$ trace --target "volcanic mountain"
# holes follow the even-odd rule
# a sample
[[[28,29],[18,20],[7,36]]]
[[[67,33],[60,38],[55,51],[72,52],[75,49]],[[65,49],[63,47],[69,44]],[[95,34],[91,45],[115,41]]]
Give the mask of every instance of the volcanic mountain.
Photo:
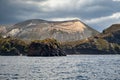
[[[75,41],[88,38],[88,37],[98,34],[99,32],[95,30],[88,26],[84,23],[79,20],[75,19],[76,20],[62,21],[49,21],[38,19],[30,19],[32,20],[27,20],[23,22],[18,23],[12,26],[8,31],[7,36],[13,36],[17,38],[28,40],[38,40],[38,39],[42,40],[48,38],[53,38],[61,42],[71,41]]]

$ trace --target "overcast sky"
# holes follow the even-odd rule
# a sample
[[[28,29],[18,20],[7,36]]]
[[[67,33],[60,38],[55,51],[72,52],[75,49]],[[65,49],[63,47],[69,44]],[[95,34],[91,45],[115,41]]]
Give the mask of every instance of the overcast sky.
[[[99,31],[101,31],[106,28],[110,26],[111,24],[120,23],[120,0],[0,0],[0,24],[14,24],[18,22],[30,19],[37,19],[54,20],[62,20],[77,19],[75,18],[79,19],[88,25]]]

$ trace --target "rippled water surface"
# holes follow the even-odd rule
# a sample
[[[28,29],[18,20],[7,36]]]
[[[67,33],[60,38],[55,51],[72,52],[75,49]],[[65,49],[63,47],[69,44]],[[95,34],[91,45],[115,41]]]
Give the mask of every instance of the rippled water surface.
[[[120,55],[68,55],[70,56],[62,57],[35,57],[17,56],[0,56],[0,80],[120,80]]]

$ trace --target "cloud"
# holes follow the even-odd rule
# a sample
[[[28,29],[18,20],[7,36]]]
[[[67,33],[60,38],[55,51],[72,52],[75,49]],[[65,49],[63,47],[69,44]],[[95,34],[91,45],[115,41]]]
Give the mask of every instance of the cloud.
[[[85,21],[88,23],[92,23],[90,24],[102,22],[115,19],[120,19],[120,12],[116,12],[118,13],[115,13],[109,16],[102,17],[93,19],[87,20]]]
[[[120,2],[120,0],[114,0],[112,1]]]
[[[108,16],[96,18],[88,20],[85,20],[85,22],[91,25],[95,25],[94,26],[96,25],[96,28],[101,28],[99,30],[101,31],[106,28],[110,26],[111,24],[120,23],[120,12],[116,12],[118,13],[113,13],[113,14]]]
[[[67,17],[63,18],[50,18],[47,20],[56,21],[62,21],[71,20],[78,19],[79,21],[79,18],[75,17]]]
[[[43,5],[43,10],[47,12],[55,11],[59,10],[57,11],[61,10],[64,11],[65,10],[69,11],[73,11],[73,8],[75,10],[79,10],[81,8],[86,5],[89,5],[86,3],[86,1],[87,0],[57,0],[59,1],[53,0],[48,0],[46,1],[41,3],[42,7]],[[87,2],[89,3],[89,4],[94,0],[90,0],[88,1]]]
[[[7,23],[14,23],[28,19],[37,18],[43,15],[44,14],[40,8],[40,4],[38,7],[37,1],[39,3],[43,1],[37,0],[36,1],[30,0],[25,0],[27,1],[23,0],[14,0],[16,1],[8,0],[0,0],[0,20],[1,22],[0,23],[6,24]]]
[[[114,14],[118,14],[116,13],[120,11],[120,4],[119,0],[84,0],[13,0],[0,0],[0,24],[7,24],[11,23],[13,24],[17,22],[23,21],[28,19],[32,19],[39,18],[37,19],[55,20],[65,20],[72,19],[76,18],[88,23],[88,25],[92,26],[97,29],[101,30],[111,23],[111,24],[114,23],[118,22],[119,20],[115,18],[109,18]],[[102,24],[107,24],[105,25],[101,25],[102,22],[104,23]],[[97,28],[97,26],[102,26],[99,28]],[[104,22],[102,21],[106,21]],[[87,21],[88,20],[90,21]]]

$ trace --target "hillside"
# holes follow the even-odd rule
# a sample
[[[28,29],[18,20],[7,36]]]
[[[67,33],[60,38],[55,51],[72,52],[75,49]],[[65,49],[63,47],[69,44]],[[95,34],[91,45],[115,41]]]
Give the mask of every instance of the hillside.
[[[49,21],[38,19],[31,19],[33,20],[29,20],[22,22],[18,23],[12,26],[9,30],[7,34],[7,36],[13,36],[17,38],[28,40],[39,40],[37,39],[42,40],[48,38],[53,38],[61,42],[72,41],[74,41],[88,38],[88,37],[98,34],[99,32],[95,30],[88,26],[84,23],[79,20],[75,20],[63,21]]]
[[[109,33],[119,30],[120,30],[120,24],[114,24],[112,25],[106,29],[102,31],[104,32],[102,33],[106,33],[104,34]]]
[[[95,36],[91,37],[87,39],[85,39],[78,41],[66,43],[63,43],[62,46],[66,53],[71,54],[120,54],[120,25],[119,27],[117,23],[117,26],[113,25],[115,26],[112,25],[112,27],[108,27],[110,28],[104,30],[104,32]]]

